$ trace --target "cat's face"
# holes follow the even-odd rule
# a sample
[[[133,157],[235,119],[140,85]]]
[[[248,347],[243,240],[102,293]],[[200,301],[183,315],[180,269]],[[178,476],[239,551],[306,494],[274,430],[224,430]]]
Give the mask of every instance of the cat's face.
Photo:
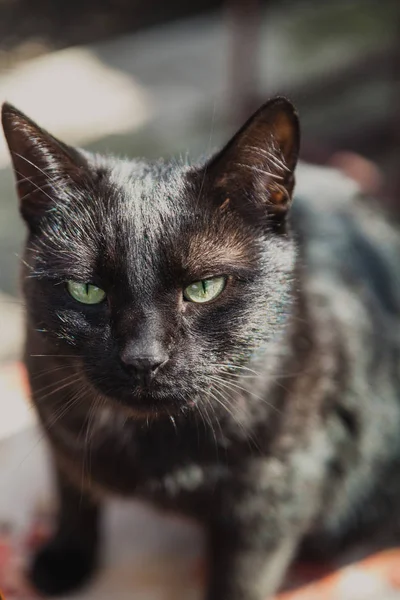
[[[3,123],[17,178],[22,214],[30,229],[24,258],[28,266],[24,283],[30,326],[40,331],[49,354],[75,356],[81,378],[102,396],[144,413],[181,410],[212,394],[216,402],[224,397],[223,373],[243,372],[253,352],[274,339],[285,312],[294,264],[294,248],[284,226],[293,188],[293,174],[298,152],[298,127],[295,113],[289,102],[279,99],[266,104],[217,156],[201,167],[172,163],[127,162],[97,157],[72,149],[59,142],[7,104],[3,109]]]

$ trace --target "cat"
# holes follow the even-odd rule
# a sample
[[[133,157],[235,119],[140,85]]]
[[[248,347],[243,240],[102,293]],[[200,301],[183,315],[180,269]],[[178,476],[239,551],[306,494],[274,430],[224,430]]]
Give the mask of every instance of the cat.
[[[107,495],[137,496],[199,519],[207,531],[209,572],[205,596],[208,600],[266,600],[278,590],[294,557],[301,551],[330,551],[361,535],[379,531],[385,518],[394,519],[400,491],[396,478],[400,454],[400,413],[399,388],[400,313],[399,236],[394,225],[357,194],[337,198],[324,169],[313,184],[310,198],[297,198],[292,208],[300,139],[299,118],[290,100],[280,97],[270,100],[255,113],[222,150],[202,162],[126,160],[100,156],[63,144],[8,103],[3,105],[2,122],[15,173],[21,213],[28,230],[22,276],[26,313],[25,359],[34,402],[51,449],[59,499],[59,511],[54,536],[36,555],[28,573],[35,587],[46,595],[64,594],[87,582],[98,564],[100,507]]]

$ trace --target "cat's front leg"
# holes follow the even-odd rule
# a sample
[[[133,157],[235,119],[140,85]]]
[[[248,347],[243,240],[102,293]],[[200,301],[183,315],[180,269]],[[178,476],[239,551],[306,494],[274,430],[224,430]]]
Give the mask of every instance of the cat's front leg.
[[[247,543],[243,543],[238,539],[233,539],[231,535],[217,530],[213,532],[209,556],[209,579],[206,600],[268,600],[276,592],[283,580],[286,572],[298,545],[299,540],[297,536],[289,537],[274,541],[261,547],[257,541],[253,547]]]
[[[69,483],[60,471],[56,469],[56,480],[59,499],[59,507],[55,532],[52,538],[38,551],[28,574],[31,581],[38,591],[48,596],[65,594],[84,584],[89,579],[95,568],[97,560],[99,529],[99,504],[83,490],[76,488]]]
[[[209,524],[209,578],[206,600],[267,600],[273,596],[280,586],[302,539],[317,513],[324,479],[324,464],[317,455],[315,461],[302,462],[295,456],[281,461],[276,459],[255,461],[243,469],[214,499],[215,512]]]

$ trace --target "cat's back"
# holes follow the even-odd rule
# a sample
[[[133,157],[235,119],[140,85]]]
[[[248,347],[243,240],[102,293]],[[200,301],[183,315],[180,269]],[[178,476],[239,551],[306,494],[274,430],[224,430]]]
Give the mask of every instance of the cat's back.
[[[328,484],[324,515],[324,530],[335,531],[353,515],[359,523],[381,518],[380,506],[388,506],[399,498],[400,490],[392,476],[400,459],[400,307],[400,232],[397,225],[384,216],[378,204],[360,194],[356,185],[334,170],[301,165],[298,174],[297,197],[294,203],[293,228],[298,238],[311,319],[325,359],[327,399],[331,408],[326,424],[331,441],[337,448],[337,461],[341,466],[341,485],[333,475]]]

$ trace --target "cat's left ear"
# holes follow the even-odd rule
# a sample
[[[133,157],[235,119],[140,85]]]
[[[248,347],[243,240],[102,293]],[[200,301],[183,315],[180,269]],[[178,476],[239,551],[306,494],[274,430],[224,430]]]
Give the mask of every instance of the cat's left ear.
[[[220,198],[224,202],[228,199],[238,202],[246,202],[265,210],[267,214],[279,218],[285,216],[291,204],[294,185],[294,172],[299,154],[300,134],[298,117],[294,106],[285,98],[277,97],[264,105],[252,116],[224,148],[207,166],[207,171],[212,180],[212,186],[221,192]]]
[[[2,123],[5,136],[9,149],[14,170],[22,216],[31,228],[35,228],[57,197],[57,192],[68,184],[79,183],[87,171],[87,161],[80,152],[58,140],[10,104],[4,103],[2,109]]]

